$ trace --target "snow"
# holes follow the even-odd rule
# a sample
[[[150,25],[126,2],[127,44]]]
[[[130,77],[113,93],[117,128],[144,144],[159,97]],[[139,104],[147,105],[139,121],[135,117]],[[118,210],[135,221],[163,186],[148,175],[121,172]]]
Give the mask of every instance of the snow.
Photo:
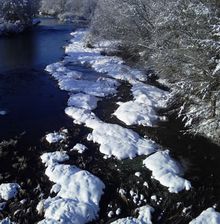
[[[138,218],[134,218],[130,217],[119,219],[111,223],[114,224],[152,224],[151,218],[151,213],[155,212],[153,211],[155,210],[151,207],[147,205],[145,206],[143,206],[137,209],[138,213],[139,213]]]
[[[4,183],[0,185],[0,198],[7,201],[8,200],[12,199],[12,198],[16,197],[17,194],[19,189],[20,189],[20,186],[16,183]]]
[[[208,208],[208,209],[202,212],[196,219],[192,220],[189,224],[219,224],[220,222],[220,213],[215,211],[215,209],[213,208]]]
[[[74,223],[78,223],[83,224],[91,221],[96,219],[99,211],[99,202],[103,193],[105,186],[101,180],[93,175],[87,171],[79,169],[75,166],[71,165],[60,164],[59,162],[63,161],[66,157],[64,155],[60,156],[60,152],[56,152],[52,153],[46,153],[41,156],[42,162],[46,164],[47,166],[45,174],[50,178],[48,179],[56,184],[52,187],[53,191],[57,192],[57,194],[54,198],[49,197],[39,203],[37,208],[38,212],[44,211],[44,215],[45,219],[39,223]]]
[[[156,153],[148,157],[148,158],[144,160],[144,164],[146,167],[152,171],[153,178],[154,178],[159,181],[162,185],[168,187],[168,190],[172,193],[177,193],[185,189],[190,191],[191,186],[190,182],[180,176],[184,174],[180,166],[176,161],[171,158],[169,154],[169,150],[165,150],[165,151],[156,152]]]
[[[114,112],[114,114],[118,119],[122,121],[127,125],[133,125],[154,126],[158,120],[164,120],[165,118],[157,115],[156,110],[157,109],[165,107],[169,96],[168,92],[162,90],[153,86],[149,85],[136,81],[136,82],[132,84],[132,92],[134,99],[133,101],[129,101],[124,103],[119,102],[118,104],[120,105],[118,109]]]
[[[121,103],[117,103],[120,105],[118,109],[114,112],[114,114],[116,117],[127,125],[133,125],[137,124],[138,125],[149,126],[153,126],[153,122],[158,119],[158,118],[155,112],[151,107],[147,107],[145,104],[141,104],[137,102],[133,101],[127,101],[129,102]]]
[[[85,109],[92,110],[96,108],[97,107],[97,103],[99,99],[96,97],[91,95],[80,93],[76,94],[72,94],[69,99],[68,102],[68,106],[72,106]]]
[[[0,116],[3,116],[7,114],[7,111],[4,110],[0,110]]]
[[[69,156],[67,155],[65,151],[61,152],[59,151],[55,151],[57,152],[48,153],[44,153],[41,157],[42,162],[47,165],[52,164],[54,164],[56,162],[63,162],[69,160]]]
[[[121,214],[121,210],[122,209],[118,208],[115,213],[117,214],[115,215],[120,215]]]
[[[80,145],[79,143],[75,145],[71,150],[71,151],[75,151],[74,150],[78,152],[78,153],[82,153],[87,150],[87,147],[85,145],[81,144]]]
[[[89,128],[93,129],[89,139],[96,143],[100,144],[100,149],[99,147],[100,152],[108,156],[109,157],[113,156],[120,160],[128,158],[132,159],[138,155],[148,155],[156,151],[156,144],[151,140],[146,139],[142,138],[135,132],[129,129],[124,128],[116,124],[112,124],[106,123],[100,120],[90,111],[73,107],[68,107],[65,111],[67,115],[73,118],[76,123],[83,123]]]
[[[6,218],[2,220],[1,219],[0,224],[16,224],[13,222],[11,222],[9,218]]]
[[[150,85],[147,85],[141,82],[135,82],[132,87],[132,93],[134,97],[135,101],[146,105],[149,106],[157,108],[162,108],[166,106],[166,103],[169,96],[169,93],[158,88]]]
[[[50,133],[46,135],[46,138],[47,142],[51,143],[50,144],[59,142],[65,139],[66,138],[64,134],[63,133],[59,133],[55,132],[54,133]]]
[[[213,73],[214,76],[220,69],[220,59],[218,63],[219,64],[217,64],[215,69]]]
[[[64,78],[60,81],[59,82],[59,86],[61,90],[69,91],[74,92],[82,92],[87,94],[96,96],[101,97],[106,97],[104,96],[115,94],[118,86],[118,82],[115,80],[108,78],[100,78],[95,81],[85,80],[76,80],[72,78],[66,77],[68,78]]]
[[[91,66],[94,70],[100,73],[105,73],[110,77],[121,80],[125,80],[130,82],[136,80],[146,81],[147,80],[147,76],[142,72],[136,69],[132,69],[128,66],[126,66],[121,58],[114,56],[110,56],[106,57],[101,55],[102,48],[89,48],[85,46],[84,38],[85,38],[88,32],[88,31],[83,30],[79,30],[70,34],[74,37],[71,42],[65,49],[65,51],[67,55],[65,59],[67,61],[76,61],[82,64],[87,64]],[[106,44],[102,43],[102,47]]]
[[[141,175],[141,173],[140,172],[136,172],[135,175],[135,176],[140,177]]]

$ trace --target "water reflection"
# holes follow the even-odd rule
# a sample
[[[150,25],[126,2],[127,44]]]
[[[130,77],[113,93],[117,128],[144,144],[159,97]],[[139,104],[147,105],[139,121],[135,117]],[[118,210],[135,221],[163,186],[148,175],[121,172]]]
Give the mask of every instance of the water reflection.
[[[35,36],[32,31],[28,33],[16,36],[10,37],[5,38],[5,37],[0,39],[0,54],[1,70],[13,70],[19,68],[24,68],[31,67],[34,59],[35,51],[36,47],[35,42]]]
[[[27,132],[28,139],[32,142],[37,140],[44,135],[46,131],[52,131],[59,128],[67,122],[67,118],[64,113],[65,103],[68,97],[67,93],[60,91],[57,87],[56,83],[44,70],[45,66],[51,63],[59,61],[64,56],[64,51],[62,47],[69,38],[69,34],[72,29],[72,25],[60,24],[55,19],[44,19],[41,25],[28,32],[11,37],[4,37],[0,38],[0,110],[5,109],[9,113],[5,116],[0,116],[0,140],[7,139],[19,134],[24,131]]]

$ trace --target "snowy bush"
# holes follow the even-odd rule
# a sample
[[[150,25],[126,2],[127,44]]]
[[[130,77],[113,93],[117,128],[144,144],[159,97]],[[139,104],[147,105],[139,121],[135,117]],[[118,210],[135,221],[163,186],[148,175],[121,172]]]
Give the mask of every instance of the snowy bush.
[[[167,79],[174,91],[172,104],[177,101],[182,103],[179,107],[179,114],[183,119],[187,127],[192,131],[209,137],[216,142],[219,142],[220,130],[220,113],[219,109],[220,101],[220,58],[219,54],[220,50],[220,5],[219,1],[212,0],[208,1],[194,0],[186,0],[180,1],[170,0],[166,1],[156,0],[99,0],[97,6],[94,17],[91,24],[91,31],[88,39],[92,44],[103,39],[118,41],[127,49],[130,49],[139,58],[139,62],[142,66],[151,67],[163,78]]]
[[[62,20],[68,20],[72,21],[76,19],[80,19],[89,20],[91,16],[92,15],[96,5],[96,0],[42,0],[41,3],[40,12],[43,14],[55,16]]]
[[[37,6],[38,0],[32,0],[34,1],[28,0],[0,0],[0,35],[6,33],[17,33],[22,31],[27,27],[31,26],[32,24],[32,18],[34,14],[37,10]]]

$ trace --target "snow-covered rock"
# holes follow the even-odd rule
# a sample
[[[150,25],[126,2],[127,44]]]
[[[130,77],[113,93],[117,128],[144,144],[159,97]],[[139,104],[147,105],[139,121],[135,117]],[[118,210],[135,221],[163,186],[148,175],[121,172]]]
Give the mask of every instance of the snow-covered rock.
[[[149,107],[144,104],[139,103],[135,101],[127,101],[129,102],[121,103],[119,102],[118,104],[120,105],[118,109],[114,112],[114,114],[118,119],[122,121],[127,125],[133,125],[137,124],[138,125],[149,126],[153,126],[156,120],[157,122],[158,118],[158,117],[152,107]]]
[[[63,162],[69,160],[69,156],[67,155],[65,151],[61,152],[59,151],[55,151],[57,152],[48,153],[44,153],[41,157],[42,162],[47,165],[53,164],[57,162]]]
[[[85,145],[81,144],[77,143],[79,144],[77,144],[70,150],[73,151],[77,151],[78,153],[82,153],[88,149]]]
[[[48,153],[41,156],[42,161],[47,165],[46,172],[45,172],[51,181],[55,183],[53,188],[53,192],[57,192],[57,194],[54,198],[49,197],[38,204],[37,209],[39,213],[43,210],[45,219],[39,223],[65,223],[74,224],[78,223],[82,224],[87,223],[96,219],[98,215],[99,207],[99,202],[103,193],[105,186],[101,180],[87,171],[79,169],[76,166],[60,164],[59,162],[63,161],[63,156],[58,156],[57,158],[57,153]],[[51,157],[56,158],[51,161]]]
[[[118,109],[114,112],[114,114],[118,119],[122,121],[126,124],[129,125],[134,125],[153,126],[157,123],[156,122],[166,118],[158,116],[156,112],[156,109],[160,108],[165,107],[166,103],[168,99],[168,92],[159,89],[159,88],[139,82],[136,81],[136,82],[132,84],[132,92],[134,99],[134,100],[123,103],[117,103],[120,105]]]
[[[76,94],[72,94],[69,99],[68,102],[68,106],[72,106],[85,109],[92,110],[96,108],[97,107],[97,103],[99,99],[96,97],[91,95],[80,93]]]
[[[196,219],[192,220],[189,224],[219,224],[220,222],[220,213],[215,211],[215,209],[213,208],[208,208],[208,209],[202,212]]]
[[[130,217],[119,219],[111,223],[114,224],[152,224],[151,217],[152,219],[151,215],[154,211],[155,210],[151,207],[147,205],[142,207],[141,207],[137,209],[138,213],[139,213],[138,218],[134,218]]]
[[[114,156],[118,159],[122,159],[131,158],[131,159],[138,155],[148,155],[156,151],[156,144],[152,140],[148,140],[140,137],[137,133],[129,129],[124,128],[116,124],[111,124],[103,122],[97,118],[94,114],[89,111],[73,107],[70,107],[65,110],[66,114],[73,118],[77,123],[82,123],[93,130],[90,136],[90,140],[96,143],[100,144],[100,149],[99,147],[100,152],[110,157]]]
[[[66,139],[66,138],[65,134],[61,133],[53,132],[54,133],[50,133],[46,135],[46,141],[51,144],[54,143],[56,143]]]
[[[154,178],[159,181],[162,185],[168,187],[168,190],[172,193],[177,193],[185,189],[190,191],[191,186],[190,182],[187,180],[181,177],[183,174],[183,172],[180,166],[176,161],[171,158],[169,154],[169,150],[165,150],[165,151],[156,152],[156,153],[150,156],[144,160],[144,164],[148,169],[152,171],[153,178]]]
[[[16,197],[17,194],[20,188],[20,186],[16,183],[4,183],[0,185],[0,198],[6,200],[6,201],[11,199],[15,197]]]

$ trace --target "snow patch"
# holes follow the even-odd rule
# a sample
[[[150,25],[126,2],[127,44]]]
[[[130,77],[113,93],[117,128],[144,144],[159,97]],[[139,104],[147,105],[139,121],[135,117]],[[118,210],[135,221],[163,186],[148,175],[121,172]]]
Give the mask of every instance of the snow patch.
[[[78,153],[82,153],[88,149],[85,145],[81,144],[77,143],[79,144],[77,144],[69,151],[77,151]]]
[[[39,223],[74,223],[72,224],[78,223],[82,224],[87,223],[96,219],[98,215],[99,209],[99,202],[103,193],[105,186],[101,180],[90,173],[84,170],[79,169],[75,166],[68,165],[57,163],[68,157],[60,156],[60,152],[56,152],[54,153],[46,153],[41,156],[42,162],[46,164],[47,168],[45,174],[49,177],[50,181],[54,182],[55,184],[53,188],[58,194],[53,198],[50,197],[40,202],[37,207],[38,212],[41,213],[43,209],[45,219]]]
[[[20,186],[16,183],[4,183],[0,185],[0,198],[7,201],[8,200],[12,199],[12,198],[16,197],[17,194],[19,189],[20,189]]]
[[[16,224],[13,222],[11,222],[9,218],[6,218],[2,220],[1,219],[0,224]]]
[[[183,176],[183,172],[179,164],[171,158],[169,154],[169,150],[165,150],[165,151],[156,152],[156,153],[150,156],[146,159],[143,162],[146,167],[152,171],[152,173],[153,177],[157,180],[164,186],[168,187],[168,190],[172,193],[177,193],[185,189],[190,191],[191,186],[190,182],[181,177],[182,174]]]
[[[133,101],[129,101],[124,103],[117,103],[120,105],[118,109],[114,112],[114,114],[118,119],[122,121],[126,124],[129,125],[133,125],[154,126],[156,122],[160,120],[164,120],[165,118],[157,115],[156,110],[157,109],[165,107],[169,96],[167,92],[153,86],[149,85],[148,85],[137,81],[132,84],[132,92],[134,99]]]
[[[213,208],[208,208],[208,209],[202,212],[196,219],[192,220],[189,224],[219,224],[220,222],[220,213],[215,211],[215,209]]]
[[[85,109],[92,110],[96,108],[97,107],[97,103],[99,99],[96,97],[91,95],[80,93],[76,94],[72,94],[69,99],[68,102],[68,106],[72,106]]]
[[[151,207],[147,205],[142,207],[141,207],[137,209],[138,213],[139,213],[138,218],[134,218],[130,217],[119,219],[111,223],[114,224],[152,224],[151,218],[153,217],[151,215],[154,211],[155,210]]]
[[[100,152],[108,156],[114,156],[118,159],[124,159],[129,158],[131,159],[138,155],[148,155],[156,151],[156,144],[152,140],[148,140],[140,137],[137,133],[129,129],[124,128],[116,124],[112,124],[106,123],[100,120],[90,111],[77,108],[73,107],[68,107],[65,111],[67,115],[73,118],[76,123],[82,123],[93,130],[91,134],[89,139],[96,143],[100,144],[100,149],[99,147]]]
[[[50,143],[50,144],[59,142],[66,139],[66,137],[63,133],[53,132],[55,133],[50,133],[46,135],[46,141]]]
[[[69,156],[67,155],[65,151],[61,152],[59,151],[55,151],[57,152],[48,153],[44,153],[41,157],[42,162],[48,166],[48,165],[53,164],[57,162],[63,162],[69,160]]]

